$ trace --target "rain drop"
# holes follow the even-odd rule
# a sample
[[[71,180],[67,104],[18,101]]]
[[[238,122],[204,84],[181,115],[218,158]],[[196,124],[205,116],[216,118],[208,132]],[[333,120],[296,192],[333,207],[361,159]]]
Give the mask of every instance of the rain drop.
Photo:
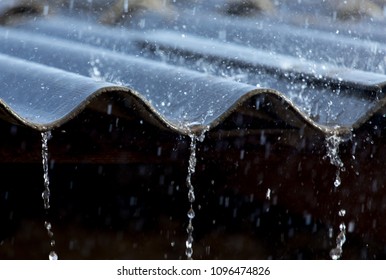
[[[55,251],[51,251],[49,254],[49,260],[58,260],[58,256]]]
[[[187,230],[186,228],[188,234],[192,234],[192,233],[194,229],[191,223],[189,223],[188,228],[187,226]]]
[[[186,249],[185,253],[188,259],[191,259],[193,254],[193,250],[190,246],[190,248],[186,248]]]
[[[49,11],[49,5],[44,5],[43,10],[43,15],[46,16],[48,15]]]
[[[193,219],[195,217],[195,213],[193,209],[191,207],[190,209],[187,214],[187,215],[189,219]]]
[[[270,200],[271,196],[271,190],[272,189],[268,188],[266,194],[266,199]]]
[[[336,173],[336,177],[334,182],[334,186],[337,187],[339,187],[341,184],[340,173],[339,168]]]
[[[330,256],[332,260],[338,260],[342,255],[342,249],[338,247],[336,248],[332,248],[334,249],[330,250]]]
[[[47,230],[51,230],[52,226],[50,225],[52,224],[46,221],[45,223],[45,227]]]
[[[355,226],[355,222],[351,221],[350,223],[349,221],[348,228],[348,232],[354,232]]]
[[[346,240],[346,237],[344,233],[342,232],[340,232],[336,239],[336,243],[340,246],[338,247],[342,247]]]
[[[340,217],[344,217],[346,214],[346,210],[345,209],[341,209],[338,214]]]
[[[189,189],[188,196],[189,202],[192,203],[195,201],[195,196],[194,191],[190,190]]]
[[[107,107],[107,115],[111,115],[112,113],[112,104],[108,104]]]

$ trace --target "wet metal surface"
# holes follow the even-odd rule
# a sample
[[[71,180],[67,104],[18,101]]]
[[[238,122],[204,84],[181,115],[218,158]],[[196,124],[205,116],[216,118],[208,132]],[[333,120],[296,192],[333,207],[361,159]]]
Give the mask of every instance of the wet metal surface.
[[[384,211],[386,207],[384,147],[386,66],[385,20],[381,1],[366,1],[364,6],[336,6],[332,0],[319,3],[312,1],[101,1],[0,1],[0,133],[0,165],[4,182],[0,188],[0,259],[45,259],[50,247],[40,222],[44,215],[40,196],[42,188],[40,131],[51,130],[53,136],[49,143],[49,167],[52,203],[48,219],[54,227],[57,253],[62,259],[184,259],[188,207],[186,177],[189,154],[189,136],[205,134],[205,141],[197,143],[197,168],[191,179],[195,188],[194,257],[198,259],[328,259],[330,250],[335,247],[338,225],[344,222],[347,227],[347,242],[343,245],[343,259],[382,259],[386,257]],[[340,187],[334,187],[338,166],[333,165],[326,137],[338,137],[338,153]]]
[[[157,10],[147,9],[139,14],[134,12],[128,19],[121,17],[123,27],[98,23],[102,13],[113,6],[96,2],[87,7],[77,7],[73,2],[50,6],[50,13],[41,13],[18,23],[5,25],[0,30],[2,41],[0,52],[3,66],[0,76],[4,90],[1,97],[8,116],[23,124],[41,130],[57,127],[72,118],[90,102],[96,102],[100,93],[124,92],[124,99],[139,98],[163,125],[186,134],[186,127],[199,124],[203,127],[217,125],[234,109],[242,107],[245,100],[258,94],[282,101],[284,107],[291,107],[306,124],[325,132],[339,126],[349,128],[358,128],[383,106],[384,88],[386,80],[384,60],[386,49],[381,40],[361,39],[358,33],[353,36],[343,35],[347,30],[340,26],[340,21],[332,22],[329,30],[320,26],[296,25],[277,16],[238,17],[223,14],[216,3],[175,4],[171,15],[166,16]],[[372,23],[367,22],[357,23],[353,22],[350,33]],[[295,12],[299,7],[294,4],[290,11]]]

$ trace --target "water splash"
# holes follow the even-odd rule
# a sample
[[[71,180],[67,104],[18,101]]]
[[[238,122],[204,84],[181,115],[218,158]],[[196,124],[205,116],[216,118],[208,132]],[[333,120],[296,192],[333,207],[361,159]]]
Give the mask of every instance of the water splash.
[[[48,210],[50,207],[50,184],[48,170],[48,141],[51,137],[51,131],[41,132],[42,142],[42,157],[43,173],[44,185],[44,189],[42,193],[43,204],[46,211],[46,215],[48,214]],[[52,226],[50,222],[46,220],[44,223],[44,226],[50,239],[50,245],[52,249],[55,247],[55,241],[53,238],[54,235],[52,230]],[[49,252],[49,260],[57,260],[58,256],[54,250]]]
[[[195,172],[197,161],[196,155],[197,145],[197,141],[203,142],[205,137],[205,130],[199,135],[192,133],[189,134],[190,138],[190,152],[188,168],[188,172],[186,180],[186,184],[188,189],[188,200],[190,203],[190,208],[187,213],[188,219],[189,219],[187,228],[187,232],[188,236],[186,242],[186,248],[185,252],[187,259],[192,259],[193,251],[193,230],[194,230],[193,226],[192,221],[195,217],[195,213],[193,205],[195,201],[195,196],[194,187],[192,183],[192,176]]]
[[[336,174],[334,182],[334,186],[338,188],[341,184],[341,181],[340,174],[345,171],[345,168],[343,163],[339,155],[339,145],[346,140],[342,137],[338,135],[335,133],[332,134],[326,137],[325,142],[327,150],[327,154],[326,157],[330,158],[330,163],[335,166],[337,167]]]

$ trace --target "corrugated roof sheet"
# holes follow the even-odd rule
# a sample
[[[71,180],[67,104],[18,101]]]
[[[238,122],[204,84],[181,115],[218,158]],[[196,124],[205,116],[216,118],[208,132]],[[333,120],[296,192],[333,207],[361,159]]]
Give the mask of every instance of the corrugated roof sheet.
[[[174,211],[185,207],[186,194],[177,187],[185,184],[188,146],[186,135],[208,132],[204,143],[198,143],[200,158],[194,181],[205,188],[196,188],[207,216],[197,211],[197,257],[208,258],[326,258],[330,249],[334,247],[339,223],[344,219],[351,239],[345,258],[381,258],[385,256],[383,223],[384,195],[383,126],[385,118],[386,51],[382,2],[364,0],[358,7],[355,1],[337,5],[333,0],[316,3],[312,1],[165,1],[161,0],[123,1],[94,1],[0,1],[0,84],[1,116],[0,129],[5,137],[1,139],[1,164],[5,178],[13,179],[15,186],[1,188],[3,220],[10,222],[16,212],[8,197],[19,190],[26,192],[26,196],[12,200],[16,205],[37,211],[32,196],[35,189],[22,189],[26,183],[39,181],[41,167],[40,142],[30,132],[53,130],[51,172],[55,185],[57,212],[51,215],[61,222],[54,225],[83,221],[92,225],[101,219],[101,211],[115,212],[101,221],[108,227],[114,224],[120,231],[130,218],[133,238],[145,244],[147,239],[141,235],[144,228],[153,226],[155,213],[161,216],[158,221],[164,230],[149,233],[178,245],[164,248],[171,259],[183,256],[186,236],[178,236],[179,220],[186,222],[186,211]],[[82,237],[95,241],[89,232],[74,234],[70,245],[58,245],[59,255],[69,258],[108,258],[133,257],[117,247],[114,251],[118,255],[92,253],[72,242]],[[154,242],[138,254],[141,258],[162,258]],[[260,241],[239,238],[237,230],[252,227]],[[4,258],[23,257],[23,252],[11,248],[9,254],[0,252]],[[346,188],[332,187],[337,172]],[[236,256],[232,243],[241,244],[243,252]],[[230,242],[224,235],[230,219]],[[219,227],[205,235],[203,228],[213,229],[216,222]],[[135,250],[134,245],[125,242],[125,250]],[[336,215],[343,208],[347,209],[346,217]],[[264,247],[261,252],[249,251],[253,247]],[[82,191],[73,189],[74,184],[82,184]],[[273,199],[268,201],[265,197],[268,189]],[[106,184],[113,189],[106,196]],[[90,201],[90,192],[98,202]],[[214,250],[227,247],[229,252]],[[19,171],[26,176],[15,176]],[[127,194],[128,181],[131,193]]]
[[[2,46],[0,52],[3,66],[1,76],[3,89],[2,94],[3,105],[11,119],[40,130],[50,129],[62,125],[103,92],[125,92],[126,99],[139,99],[148,110],[152,111],[162,125],[185,134],[189,126],[214,127],[248,99],[260,100],[263,96],[283,104],[283,108],[290,107],[302,122],[323,131],[357,128],[383,107],[383,88],[386,80],[384,60],[385,48],[380,38],[361,30],[369,25],[380,26],[372,17],[346,26],[336,19],[320,16],[310,23],[309,15],[302,23],[296,23],[302,16],[299,6],[308,11],[314,7],[307,2],[299,4],[282,3],[275,8],[275,15],[261,16],[243,16],[223,13],[227,8],[219,1],[199,2],[179,2],[165,6],[158,1],[137,1],[141,12],[134,12],[121,1],[114,5],[92,1],[77,8],[75,1],[56,5],[41,5],[37,2],[18,8],[19,2],[5,1],[2,5],[4,22],[12,15],[20,15],[21,21],[1,27]],[[286,121],[291,122],[285,112],[281,117]],[[106,13],[116,17],[106,21]],[[111,25],[116,21],[123,22],[118,26]],[[325,19],[331,24],[327,27]]]

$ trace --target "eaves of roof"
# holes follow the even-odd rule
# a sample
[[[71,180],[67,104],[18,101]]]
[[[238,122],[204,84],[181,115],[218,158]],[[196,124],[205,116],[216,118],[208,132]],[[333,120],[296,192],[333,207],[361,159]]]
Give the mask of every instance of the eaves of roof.
[[[322,15],[310,24],[306,18],[302,24],[295,23],[302,15],[302,9],[294,4],[277,11],[276,16],[244,17],[224,14],[217,2],[175,4],[167,13],[158,9],[148,9],[128,15],[123,12],[114,16],[124,24],[117,26],[103,20],[106,12],[117,8],[96,1],[89,3],[89,7],[78,7],[73,4],[43,5],[38,2],[6,1],[2,4],[3,23],[12,15],[21,19],[1,27],[0,57],[2,65],[0,76],[2,86],[1,97],[4,118],[42,131],[58,127],[75,116],[90,103],[97,102],[99,95],[118,93],[128,99],[135,99],[154,115],[160,125],[183,134],[188,134],[194,130],[198,133],[215,127],[234,111],[240,110],[248,100],[253,99],[257,105],[260,99],[267,98],[281,104],[278,109],[280,119],[290,124],[305,125],[324,133],[345,134],[367,122],[373,115],[382,111],[384,107],[384,88],[386,80],[384,55],[386,48],[378,34],[367,34],[369,24],[379,27],[380,23],[369,20],[347,25]],[[27,3],[30,8],[16,8]]]

